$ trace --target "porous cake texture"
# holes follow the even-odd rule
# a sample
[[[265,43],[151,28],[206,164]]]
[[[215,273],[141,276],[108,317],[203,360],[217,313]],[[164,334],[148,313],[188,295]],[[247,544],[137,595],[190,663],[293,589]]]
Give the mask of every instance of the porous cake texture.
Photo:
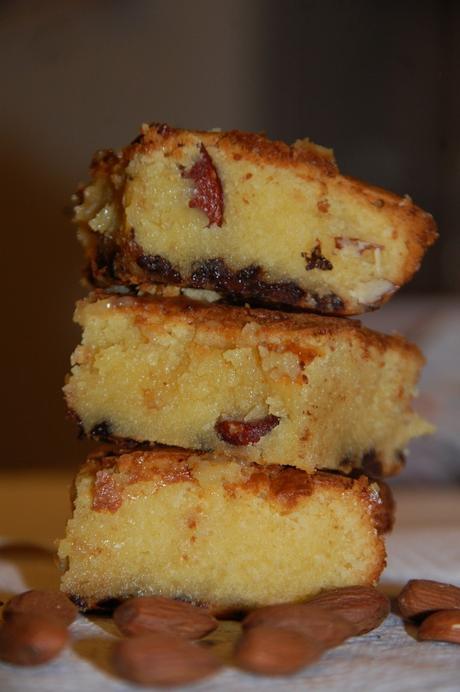
[[[82,341],[72,356],[73,369],[64,390],[68,404],[86,434],[101,440],[128,439],[137,443],[173,445],[188,449],[224,451],[239,459],[265,464],[288,464],[313,472],[316,468],[338,469],[346,472],[357,466],[375,476],[397,472],[409,439],[432,430],[430,426],[411,410],[411,399],[423,359],[418,349],[400,337],[382,335],[361,327],[358,321],[206,303],[185,298],[136,297],[97,292],[77,305],[76,319],[83,329]]]
[[[104,287],[119,283],[142,289],[156,282],[217,291],[240,301],[294,306],[328,314],[353,315],[378,307],[413,276],[428,246],[438,237],[433,219],[409,199],[340,175],[331,151],[301,139],[291,146],[258,135],[239,132],[200,132],[174,129],[164,125],[143,126],[141,136],[121,152],[98,152],[91,167],[91,182],[76,196],[75,217],[88,260],[88,277],[93,284]]]
[[[103,452],[87,460],[76,478],[73,516],[68,523],[66,536],[60,543],[59,554],[64,570],[61,588],[84,609],[113,605],[113,601],[139,595],[160,595],[182,599],[219,609],[255,607],[274,603],[299,601],[326,589],[343,586],[375,583],[385,564],[385,551],[381,532],[391,524],[391,507],[380,492],[379,485],[363,476],[356,478],[324,472],[309,474],[292,467],[241,463],[218,453],[195,453],[178,449],[158,448],[153,450],[119,453]]]

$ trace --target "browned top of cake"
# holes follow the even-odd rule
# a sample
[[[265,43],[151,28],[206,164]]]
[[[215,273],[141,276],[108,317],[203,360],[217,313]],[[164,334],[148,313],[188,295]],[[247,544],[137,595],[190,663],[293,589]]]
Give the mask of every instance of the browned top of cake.
[[[386,190],[340,174],[332,150],[315,144],[307,139],[298,140],[291,145],[275,140],[271,140],[261,133],[251,133],[234,130],[225,132],[221,131],[203,131],[175,128],[165,124],[152,123],[142,126],[140,135],[128,146],[118,153],[108,150],[97,152],[92,163],[92,173],[105,175],[123,169],[135,155],[162,149],[165,156],[171,156],[179,149],[198,140],[206,147],[212,146],[216,147],[235,160],[244,159],[260,165],[269,164],[284,168],[293,168],[300,177],[308,178],[324,178],[344,187],[351,196],[364,197],[373,205],[383,210],[394,223],[403,222],[411,230],[411,242],[415,252],[416,246],[429,247],[438,237],[437,228],[432,216],[414,204],[407,195],[402,197]],[[418,263],[420,252],[417,248],[416,254]]]
[[[95,511],[116,512],[122,504],[124,489],[136,483],[153,483],[155,488],[181,482],[196,483],[195,469],[204,463],[236,461],[222,454],[191,451],[177,448],[157,446],[149,450],[126,451],[120,448],[111,449],[102,447],[89,457],[79,473],[93,477],[94,481],[92,506]],[[241,478],[234,482],[223,483],[225,490],[231,498],[242,492],[265,497],[281,506],[284,513],[294,510],[298,503],[318,490],[327,487],[341,493],[352,488],[368,502],[377,530],[381,533],[391,530],[394,507],[389,487],[380,480],[378,484],[361,474],[356,478],[335,472],[318,471],[312,475],[291,466],[271,465],[262,466],[256,463],[238,462],[241,470]]]
[[[284,166],[297,166],[301,164],[312,167],[312,172],[319,172],[324,175],[334,176],[339,174],[332,150],[315,144],[307,140],[297,140],[292,146],[283,142],[269,139],[262,133],[252,133],[235,130],[226,132],[218,131],[197,131],[174,128],[164,124],[153,123],[149,126],[143,125],[141,134],[125,151],[129,158],[134,152],[147,151],[162,147],[166,153],[193,141],[198,137],[206,144],[217,146],[231,154],[235,159],[242,158],[249,159],[261,163],[271,163]]]
[[[245,306],[236,306],[192,300],[184,296],[168,297],[122,295],[101,290],[95,290],[81,304],[103,301],[112,310],[128,311],[139,324],[146,323],[150,320],[164,319],[196,325],[203,329],[218,332],[230,338],[239,334],[246,325],[253,324],[258,327],[258,340],[277,335],[294,339],[306,337],[322,339],[332,339],[337,336],[357,340],[366,353],[367,348],[376,348],[382,351],[389,349],[399,350],[423,364],[424,358],[417,346],[409,342],[399,335],[388,335],[379,333],[362,326],[359,320],[316,315],[309,313],[298,313]],[[309,348],[307,353],[298,353],[308,362],[316,356]],[[300,345],[294,342],[291,349],[298,352]]]

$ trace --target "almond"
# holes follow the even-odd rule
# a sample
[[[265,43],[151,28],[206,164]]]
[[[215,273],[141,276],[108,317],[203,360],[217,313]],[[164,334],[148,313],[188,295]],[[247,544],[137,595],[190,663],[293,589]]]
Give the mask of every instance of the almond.
[[[370,308],[373,307],[378,307],[379,303],[387,296],[391,296],[399,287],[386,279],[375,279],[365,282],[357,283],[354,289],[350,291],[351,296],[363,305]]]
[[[78,613],[78,609],[69,599],[66,595],[59,591],[43,590],[30,590],[15,596],[7,602],[3,610],[3,617],[6,621],[18,614],[53,616],[67,626],[71,624],[75,619]]]
[[[122,633],[127,636],[140,636],[151,632],[160,631],[173,633],[188,639],[198,639],[213,631],[218,625],[217,620],[204,609],[179,601],[159,596],[157,597],[139,597],[130,599],[121,604],[114,612],[114,621]]]
[[[218,421],[215,425],[215,429],[217,434],[222,440],[231,445],[238,446],[246,446],[256,444],[263,437],[273,430],[280,423],[280,418],[272,414],[259,419],[250,421],[230,420],[224,420]]]
[[[460,610],[455,609],[453,610],[442,610],[429,615],[422,623],[418,631],[418,639],[421,640],[449,642],[457,644],[460,644]]]
[[[62,622],[53,618],[35,615],[16,614],[0,627],[0,660],[18,665],[29,666],[42,664],[56,657],[68,642],[68,630]]]
[[[117,673],[123,678],[140,684],[164,686],[185,685],[209,676],[217,671],[221,664],[209,650],[186,640],[179,636],[164,632],[157,632],[145,636],[120,640],[114,645],[112,653],[112,662]]]
[[[284,628],[265,625],[261,625],[246,630],[238,642],[235,650],[234,661],[239,667],[251,672],[266,675],[284,675],[292,673],[309,664],[319,659],[325,649],[320,643],[308,638],[298,631]]]
[[[360,635],[377,628],[390,612],[390,601],[386,596],[373,587],[369,586],[351,586],[323,592],[309,601],[308,605],[324,608],[339,615],[350,623],[354,629],[354,635]]]
[[[200,147],[200,157],[188,171],[183,171],[182,176],[193,180],[194,186],[192,196],[189,202],[189,207],[201,209],[208,217],[208,227],[214,224],[220,227],[223,223],[224,201],[222,184],[215,166],[203,142]]]
[[[430,580],[415,579],[408,582],[399,595],[397,601],[401,615],[404,619],[417,618],[436,610],[460,609],[460,588],[452,585]]]
[[[294,630],[319,643],[325,648],[331,648],[340,644],[346,639],[354,634],[354,627],[339,615],[320,607],[315,607],[308,604],[282,604],[263,607],[251,612],[242,622],[243,628],[247,630],[255,627],[264,626],[284,628]]]

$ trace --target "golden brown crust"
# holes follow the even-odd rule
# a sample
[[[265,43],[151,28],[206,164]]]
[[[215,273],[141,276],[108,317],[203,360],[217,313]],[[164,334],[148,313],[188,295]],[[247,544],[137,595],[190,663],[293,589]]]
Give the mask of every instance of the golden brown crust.
[[[88,458],[79,474],[94,477],[92,510],[103,512],[115,512],[122,506],[124,489],[135,483],[153,483],[155,488],[177,483],[196,483],[192,469],[204,461],[221,461],[226,459],[225,455],[158,446],[148,450],[126,452],[121,449],[100,448]],[[369,507],[378,533],[385,533],[391,530],[393,524],[394,504],[391,491],[383,482],[376,483],[362,474],[352,477],[336,472],[318,471],[312,474],[290,466],[266,465],[241,463],[243,480],[225,484],[225,490],[231,498],[240,493],[249,493],[266,498],[269,502],[276,503],[283,513],[289,513],[305,498],[325,486],[340,493],[354,489]]]
[[[379,333],[362,326],[359,320],[344,319],[307,313],[291,313],[275,310],[201,302],[196,300],[191,300],[184,296],[173,297],[137,296],[122,295],[99,290],[95,290],[77,305],[77,317],[80,303],[82,307],[88,302],[107,301],[111,309],[126,310],[135,315],[136,323],[141,324],[159,316],[165,319],[194,324],[210,331],[218,330],[221,335],[227,335],[234,338],[247,324],[255,324],[259,326],[258,336],[259,342],[268,336],[292,334],[292,341],[287,349],[297,354],[305,337],[327,337],[332,339],[337,335],[346,335],[358,341],[365,353],[372,347],[382,351],[390,348],[405,353],[423,365],[424,358],[418,347],[397,334],[390,335]],[[310,362],[316,356],[309,347],[306,362]],[[298,337],[299,344],[295,343]]]
[[[195,142],[197,136],[207,146],[215,146],[225,151],[236,160],[240,158],[263,164],[270,163],[278,166],[303,167],[307,166],[309,171],[313,175],[321,174],[332,177],[338,175],[338,169],[331,150],[324,148],[306,140],[298,140],[292,146],[283,142],[269,139],[262,133],[251,133],[234,130],[229,132],[188,130],[170,127],[164,124],[153,123],[149,126],[143,125],[141,135],[129,146],[123,152],[124,160],[129,161],[137,153],[149,152],[161,147],[167,156],[187,144]]]
[[[400,285],[406,283],[419,268],[421,260],[426,251],[438,238],[437,226],[432,216],[414,204],[408,195],[401,197],[391,192],[344,175],[339,184],[343,184],[349,194],[358,197],[364,197],[371,204],[385,210],[390,224],[396,227],[406,227],[405,239],[407,250],[406,262],[402,272]],[[388,295],[383,302],[387,301],[392,295]]]
[[[170,452],[164,452],[160,449],[158,453],[152,455],[152,451],[139,451],[116,455],[103,455],[99,453],[89,458],[84,467],[84,472],[94,475],[94,490],[92,508],[96,511],[116,512],[123,502],[123,491],[127,486],[135,483],[153,481],[162,486],[182,482],[193,482],[193,477],[187,463],[190,454],[183,450],[175,449]]]

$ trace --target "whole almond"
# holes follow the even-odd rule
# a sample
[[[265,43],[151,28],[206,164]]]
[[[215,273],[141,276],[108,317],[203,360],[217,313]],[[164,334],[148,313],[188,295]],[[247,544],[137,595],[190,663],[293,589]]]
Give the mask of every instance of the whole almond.
[[[122,633],[127,636],[140,636],[151,632],[162,631],[173,633],[188,639],[198,639],[213,631],[218,625],[218,621],[205,610],[187,603],[163,597],[137,597],[126,601],[116,608],[113,615],[116,624]]]
[[[70,625],[75,619],[78,613],[78,609],[69,599],[66,595],[59,591],[43,590],[30,590],[15,596],[7,602],[3,610],[3,617],[6,621],[18,614],[53,616],[65,625]]]
[[[319,643],[325,648],[331,648],[340,644],[346,639],[354,634],[354,629],[352,625],[340,616],[323,608],[311,606],[307,604],[282,604],[263,607],[251,612],[242,622],[243,628],[248,629],[255,627],[264,626],[284,628],[294,630]]]
[[[164,632],[157,632],[144,636],[120,640],[113,646],[112,659],[113,665],[117,673],[123,678],[140,684],[164,686],[185,685],[209,676],[215,673],[222,665],[210,651],[179,636]]]
[[[355,635],[360,635],[377,628],[390,612],[390,600],[386,596],[372,586],[352,586],[335,589],[321,593],[309,601],[308,605],[324,608],[339,615],[353,625]]]
[[[248,671],[264,675],[284,675],[293,673],[305,666],[319,659],[325,649],[320,643],[308,638],[296,630],[265,625],[261,625],[246,630],[236,645],[234,660],[237,666]]]
[[[460,609],[444,610],[435,612],[428,616],[419,627],[418,634],[418,639],[421,640],[439,641],[460,644]]]
[[[401,615],[404,619],[418,618],[431,612],[439,610],[460,609],[460,588],[452,585],[430,580],[415,579],[408,582],[399,595],[397,601]]]
[[[18,665],[29,666],[42,664],[56,657],[68,642],[68,631],[64,624],[58,620],[36,615],[17,614],[0,627],[0,660]]]

